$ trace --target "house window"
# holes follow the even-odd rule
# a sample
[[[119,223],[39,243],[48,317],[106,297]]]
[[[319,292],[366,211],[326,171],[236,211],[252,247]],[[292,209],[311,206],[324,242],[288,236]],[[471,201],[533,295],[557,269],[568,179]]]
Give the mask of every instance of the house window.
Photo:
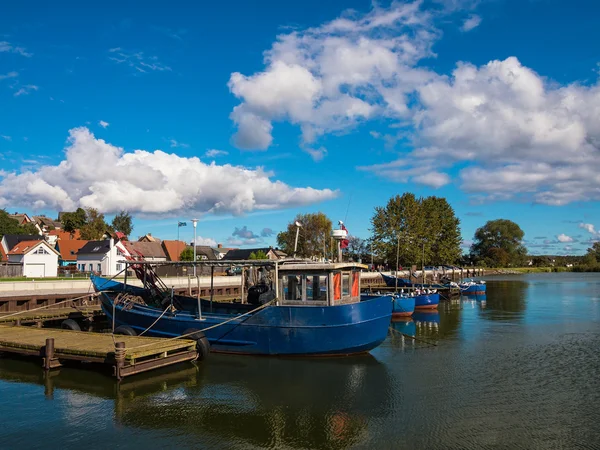
[[[121,271],[122,269],[122,264],[118,263],[117,265],[116,263],[116,269],[117,271]]]
[[[123,256],[124,254],[121,249],[117,248],[117,256]]]
[[[89,265],[89,272],[92,272],[93,270],[93,265],[91,262]]]
[[[99,262],[97,265],[97,272],[99,272],[100,274],[101,270],[101,265]]]
[[[48,254],[50,253],[43,248],[44,247],[40,247],[32,253],[37,254]]]

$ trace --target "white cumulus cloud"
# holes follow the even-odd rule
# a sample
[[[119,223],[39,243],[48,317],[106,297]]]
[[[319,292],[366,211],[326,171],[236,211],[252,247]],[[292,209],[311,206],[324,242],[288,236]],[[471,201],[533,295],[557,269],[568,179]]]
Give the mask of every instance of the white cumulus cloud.
[[[228,155],[228,152],[226,151],[215,149],[210,149],[206,151],[205,156],[205,157],[212,158],[219,156],[223,156]]]
[[[426,66],[427,58],[435,57],[432,47],[442,35],[436,24],[455,18],[462,6],[477,2],[447,1],[441,9],[426,9],[422,0],[409,3],[392,2],[388,8],[376,4],[366,15],[349,10],[338,18],[315,27],[282,33],[265,53],[263,70],[253,74],[232,73],[229,82],[229,89],[240,101],[230,116],[238,128],[232,143],[242,149],[266,150],[273,142],[273,125],[282,120],[297,125],[302,135],[301,150],[320,148],[318,141],[325,134],[348,132],[361,123],[372,120],[389,122],[391,133],[378,131],[374,137],[388,136],[387,147],[395,147],[400,140],[404,143],[395,160],[358,168],[401,183],[413,182],[435,187],[454,182],[476,202],[516,199],[550,205],[562,205],[578,201],[600,201],[600,107],[600,82],[559,84],[525,66],[514,56],[478,65],[458,61],[451,74],[437,73]],[[481,16],[470,15],[460,21],[466,32],[480,24]]]
[[[562,243],[569,243],[574,242],[574,239],[571,237],[565,234],[559,234],[561,235],[557,235],[557,240]]]
[[[482,20],[480,16],[476,15],[471,15],[464,21],[462,27],[461,25],[461,29],[463,32],[467,32],[479,26]]]
[[[196,240],[196,245],[201,246],[217,247],[217,243],[215,239],[209,238],[205,238],[197,235]]]
[[[598,231],[596,230],[594,225],[593,224],[585,223],[580,223],[579,226],[579,228],[581,228],[585,230],[589,233],[596,237],[600,237],[600,231]]]
[[[126,152],[122,149],[97,138],[85,127],[71,129],[65,151],[65,159],[55,166],[45,166],[19,173],[2,173],[3,178],[0,182],[0,208],[17,205],[37,209],[73,210],[78,207],[93,207],[105,213],[112,213],[125,210],[147,216],[173,216],[192,213],[241,214],[257,210],[270,210],[311,204],[335,198],[339,192],[328,189],[316,189],[309,187],[292,187],[280,181],[271,180],[273,174],[260,168],[253,169],[229,165],[206,164],[196,157],[186,158],[159,150]]]

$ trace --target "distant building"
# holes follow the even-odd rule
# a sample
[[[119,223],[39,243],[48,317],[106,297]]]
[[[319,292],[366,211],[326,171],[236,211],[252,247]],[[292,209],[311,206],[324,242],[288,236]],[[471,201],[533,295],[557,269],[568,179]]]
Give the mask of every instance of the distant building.
[[[213,248],[213,252],[214,251],[216,256],[218,260],[223,259],[223,257],[231,250],[236,250],[236,248],[225,248],[220,242],[217,246],[217,248]]]
[[[62,223],[54,220],[43,215],[39,216],[33,216],[32,221],[36,227],[41,233],[45,234],[53,230],[62,228]]]
[[[124,260],[129,253],[122,243],[111,238],[106,240],[96,241],[88,241],[77,253],[77,258],[76,262],[78,270],[82,272],[91,272],[109,276],[113,276],[124,270],[124,264],[120,261]]]
[[[162,262],[167,261],[167,257],[160,242],[148,241],[122,241],[122,243],[129,253],[131,255],[135,257],[143,257],[144,261],[157,262]]]
[[[66,266],[70,264],[77,264],[77,254],[80,249],[90,241],[86,240],[62,239],[57,241],[55,248],[59,253],[59,258],[58,262],[59,266]]]
[[[13,248],[19,243],[23,241],[43,240],[43,237],[39,235],[21,235],[5,234],[0,242],[1,247],[2,246],[5,255],[9,253],[9,251]]]
[[[57,277],[58,261],[59,253],[44,240],[35,239],[37,240],[23,240],[16,244],[7,254],[9,263],[17,263],[22,264],[23,270],[23,276],[32,278]]]
[[[164,252],[168,261],[180,261],[180,254],[189,246],[185,242],[176,240],[164,240],[161,244]]]
[[[32,222],[32,219],[27,215],[28,214],[15,212],[14,214],[9,214],[8,216],[12,219],[19,221],[19,225],[24,225]]]
[[[278,249],[270,248],[263,248],[241,249],[236,249],[228,251],[226,255],[221,259],[226,260],[248,260],[253,252],[255,255],[259,252],[264,252],[269,260],[278,260],[287,257],[287,254]]]
[[[138,239],[139,242],[156,242],[160,243],[161,241],[160,239],[152,236],[151,233],[149,233],[143,236]]]

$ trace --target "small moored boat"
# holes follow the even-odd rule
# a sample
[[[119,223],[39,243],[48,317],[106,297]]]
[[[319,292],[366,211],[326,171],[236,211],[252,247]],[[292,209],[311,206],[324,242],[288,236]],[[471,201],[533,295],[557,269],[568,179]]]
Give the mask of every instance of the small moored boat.
[[[486,295],[486,285],[485,281],[481,280],[477,281],[470,280],[466,280],[458,284],[462,294],[475,295]]]

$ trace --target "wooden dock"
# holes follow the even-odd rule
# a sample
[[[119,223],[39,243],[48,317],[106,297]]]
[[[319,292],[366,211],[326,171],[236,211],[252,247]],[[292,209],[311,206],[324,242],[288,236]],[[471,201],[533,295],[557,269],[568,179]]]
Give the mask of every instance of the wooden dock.
[[[105,316],[98,304],[93,306],[86,306],[74,308],[70,307],[42,309],[35,311],[28,311],[20,312],[17,316],[12,313],[0,313],[0,325],[9,324],[17,325],[30,324],[34,324],[41,328],[45,322],[56,322],[68,319],[79,320],[89,319],[88,320]]]
[[[114,336],[110,334],[14,326],[0,326],[0,352],[23,355],[43,357],[43,367],[47,370],[61,366],[61,360],[72,360],[113,366],[113,375],[118,379],[157,368],[197,359],[196,341],[184,339],[170,339],[130,336]]]

